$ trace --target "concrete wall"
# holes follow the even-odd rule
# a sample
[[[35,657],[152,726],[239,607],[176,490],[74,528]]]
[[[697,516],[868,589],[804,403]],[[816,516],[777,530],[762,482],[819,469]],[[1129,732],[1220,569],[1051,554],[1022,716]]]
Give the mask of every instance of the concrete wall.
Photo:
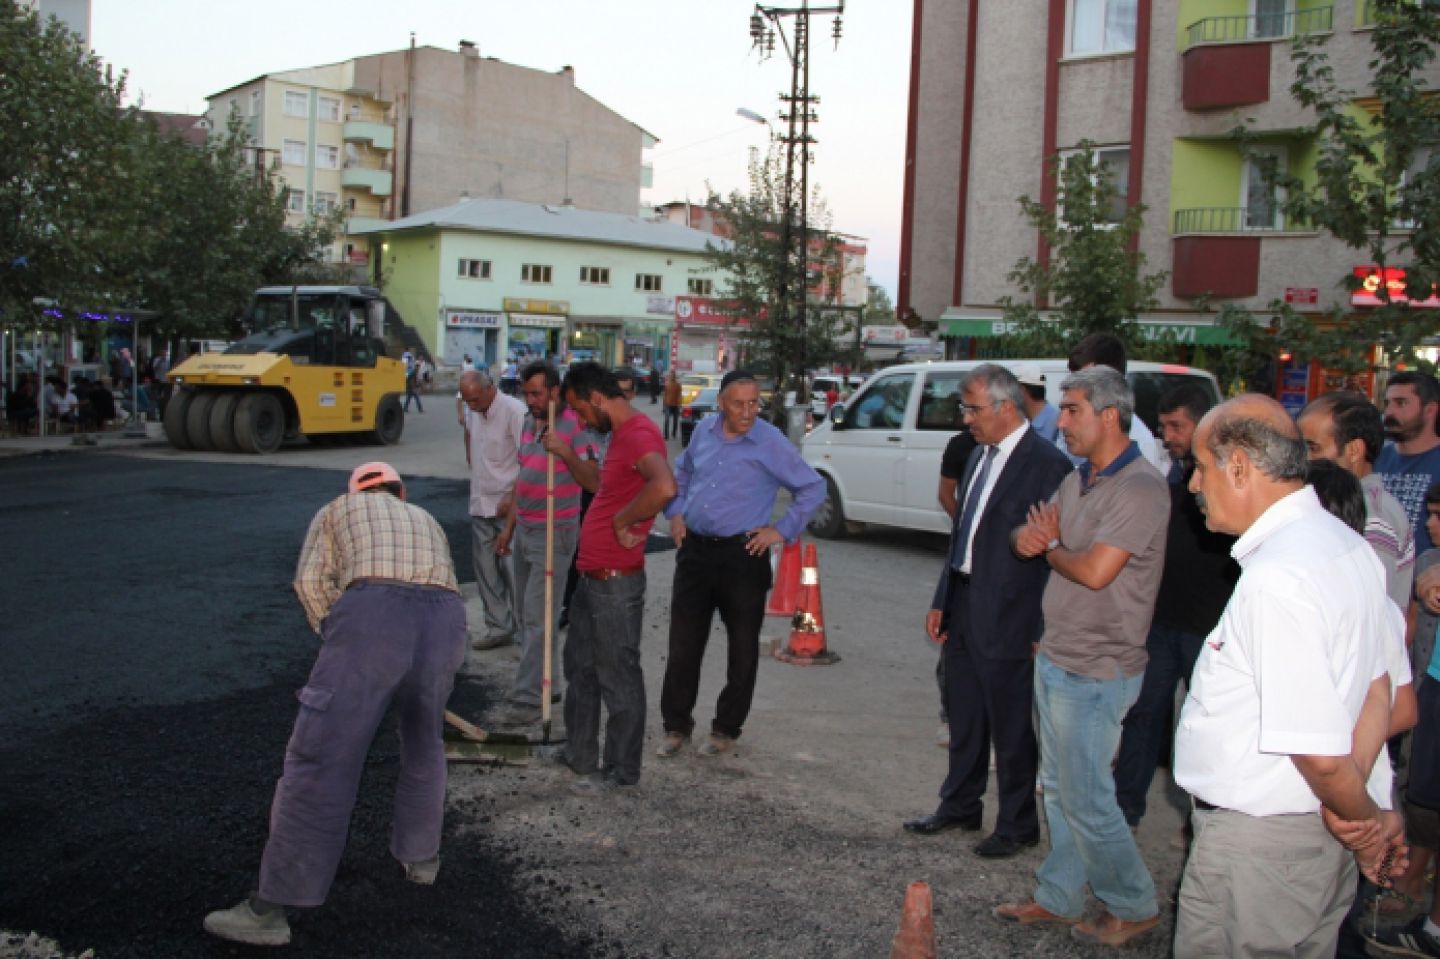
[[[360,58],[355,61],[355,83],[396,104],[396,196],[403,194],[407,110],[413,112],[414,126],[409,178],[411,214],[456,203],[462,196],[506,198],[539,203],[560,203],[568,196],[578,208],[633,214],[638,210],[644,133],[640,128],[576,87],[573,71],[552,73],[433,47],[420,47],[414,51],[414,103],[406,104],[408,52],[402,51]]]

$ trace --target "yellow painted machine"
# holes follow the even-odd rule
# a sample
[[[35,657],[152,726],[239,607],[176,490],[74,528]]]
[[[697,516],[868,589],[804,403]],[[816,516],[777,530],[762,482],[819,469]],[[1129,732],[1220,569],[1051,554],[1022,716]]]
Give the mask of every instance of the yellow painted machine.
[[[317,443],[331,439],[368,440],[385,446],[399,441],[403,431],[404,363],[384,356],[384,331],[387,315],[394,317],[393,309],[376,288],[360,286],[298,286],[260,288],[245,321],[249,334],[222,352],[196,355],[175,366],[166,377],[174,388],[163,418],[167,438],[174,448],[269,454],[278,449],[284,440],[304,436]]]

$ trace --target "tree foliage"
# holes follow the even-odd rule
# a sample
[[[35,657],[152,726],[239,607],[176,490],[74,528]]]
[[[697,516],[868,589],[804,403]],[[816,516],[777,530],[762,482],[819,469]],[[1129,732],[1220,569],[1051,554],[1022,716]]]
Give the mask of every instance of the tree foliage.
[[[752,159],[748,192],[732,191],[727,198],[712,193],[706,205],[718,222],[726,224],[728,242],[708,245],[707,260],[721,277],[719,297],[735,301],[737,311],[750,318],[749,329],[741,331],[741,343],[747,362],[772,374],[778,384],[793,384],[803,393],[802,374],[843,357],[849,347],[838,311],[821,309],[821,304],[806,295],[807,280],[815,280],[793,250],[787,252],[783,238],[786,209],[783,168],[775,151],[765,157]],[[808,261],[824,265],[835,262],[837,239],[829,228],[829,216],[817,189],[808,201],[808,234],[812,239]],[[806,304],[804,325],[798,321],[802,301]],[[798,199],[791,219],[798,231]],[[789,277],[782,297],[782,276]],[[822,237],[817,249],[813,238]],[[838,287],[835,276],[830,285]]]
[[[1092,144],[1085,140],[1071,153],[1055,160],[1054,171],[1060,185],[1055,209],[1022,195],[1018,202],[1027,221],[1046,240],[1050,253],[1046,263],[1027,256],[1020,259],[1007,277],[1027,298],[1002,297],[1005,319],[1018,325],[1009,345],[1027,355],[1063,355],[1074,342],[1093,332],[1111,332],[1137,347],[1145,347],[1136,318],[1140,312],[1158,307],[1156,295],[1168,273],[1143,274],[1146,258],[1134,248],[1145,209],[1144,205],[1129,206],[1117,220],[1113,214],[1122,197],[1106,167],[1100,163]]]
[[[284,186],[269,172],[246,162],[246,141],[237,122],[199,148],[161,130],[140,110],[122,106],[126,85],[57,20],[43,21],[11,0],[0,0],[0,133],[0,312],[21,325],[53,323],[40,306],[71,316],[82,312],[141,311],[154,314],[158,332],[190,337],[230,336],[249,296],[262,283],[300,281],[330,272],[323,253],[333,241],[338,218],[314,219],[299,230],[286,230]]]
[[[1374,54],[1368,64],[1370,87],[1364,97],[1339,85],[1327,49],[1328,35],[1297,38],[1291,55],[1295,71],[1289,94],[1314,115],[1314,122],[1299,132],[1319,146],[1313,183],[1285,170],[1268,171],[1267,178],[1284,193],[1280,203],[1288,222],[1308,225],[1333,235],[1377,268],[1400,267],[1406,274],[1406,299],[1425,300],[1440,280],[1440,95],[1426,88],[1425,73],[1433,69],[1440,46],[1440,16],[1433,1],[1373,0],[1375,24],[1369,36]],[[1317,360],[1329,367],[1353,373],[1371,367],[1371,345],[1380,344],[1391,361],[1430,368],[1416,352],[1423,339],[1440,332],[1440,311],[1393,301],[1386,283],[1377,292],[1384,305],[1356,312],[1338,303],[1317,320],[1277,301],[1260,315],[1232,306],[1221,310],[1219,319],[1243,345],[1237,352],[1244,358],[1268,357],[1281,346],[1300,360]],[[1246,126],[1235,133],[1246,150],[1259,138]],[[1336,286],[1351,292],[1361,282],[1356,276],[1336,277]]]

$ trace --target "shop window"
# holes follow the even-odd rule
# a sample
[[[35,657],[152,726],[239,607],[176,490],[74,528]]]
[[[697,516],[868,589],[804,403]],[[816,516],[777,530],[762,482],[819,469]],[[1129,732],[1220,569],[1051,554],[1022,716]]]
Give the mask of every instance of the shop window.
[[[636,274],[635,290],[645,292],[657,293],[662,291],[662,277],[657,274]]]
[[[552,284],[552,265],[522,264],[522,282],[540,284]]]
[[[491,261],[479,259],[467,259],[463,258],[458,261],[458,276],[462,278],[469,278],[490,280],[491,276]]]

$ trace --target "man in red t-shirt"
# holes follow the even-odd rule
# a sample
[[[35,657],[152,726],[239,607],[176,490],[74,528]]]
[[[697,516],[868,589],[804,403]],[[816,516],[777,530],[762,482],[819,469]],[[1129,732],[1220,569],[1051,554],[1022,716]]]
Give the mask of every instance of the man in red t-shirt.
[[[569,629],[562,660],[568,691],[563,704],[569,741],[564,762],[583,777],[574,788],[583,793],[601,793],[639,782],[646,712],[645,692],[639,651],[645,590],[644,545],[655,516],[677,493],[660,430],[647,416],[632,409],[613,372],[591,361],[572,366],[564,382],[565,400],[587,426],[611,436],[596,494],[582,523],[576,566],[579,582],[569,609]],[[602,696],[608,715],[603,759],[598,750]]]

